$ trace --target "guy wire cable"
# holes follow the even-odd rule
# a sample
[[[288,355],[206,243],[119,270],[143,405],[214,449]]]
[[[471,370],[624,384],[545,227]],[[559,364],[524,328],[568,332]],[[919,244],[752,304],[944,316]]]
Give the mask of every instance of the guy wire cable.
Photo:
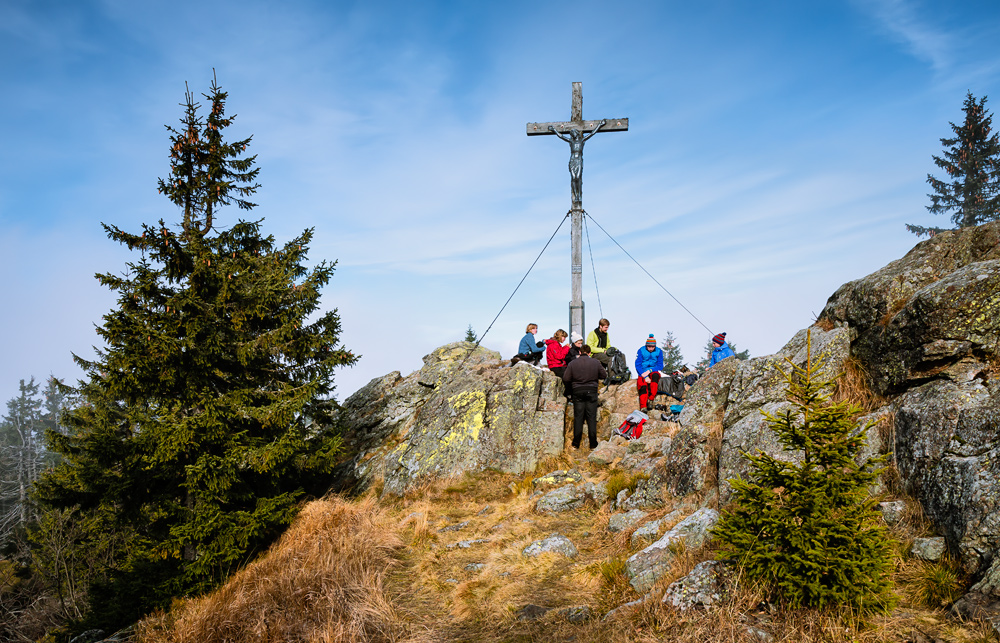
[[[537,263],[556,235],[565,221],[570,217],[571,210],[563,218],[543,248],[513,291],[507,300],[488,327],[477,340],[472,348],[463,360],[459,365],[459,370],[479,346],[482,340],[483,340],[518,290]]]
[[[686,312],[709,332],[714,334],[712,330],[686,307],[651,274],[600,225],[590,214],[585,215],[596,223],[595,224],[644,272]]]
[[[585,233],[587,238],[588,250],[591,259],[592,267],[592,271],[595,283],[595,290],[598,301],[600,314],[602,319],[604,318],[598,286],[596,269],[594,263],[593,255],[589,235],[589,229],[587,226],[587,218],[588,216],[585,210],[583,220]]]

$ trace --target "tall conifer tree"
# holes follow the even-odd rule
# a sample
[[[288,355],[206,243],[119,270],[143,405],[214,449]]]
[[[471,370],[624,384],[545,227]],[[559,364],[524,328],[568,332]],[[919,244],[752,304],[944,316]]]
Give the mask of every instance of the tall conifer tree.
[[[991,129],[992,116],[985,108],[987,96],[977,100],[969,91],[964,103],[965,120],[961,126],[949,122],[955,137],[939,139],[946,148],[942,156],[933,156],[934,163],[948,174],[944,181],[928,174],[927,181],[935,192],[929,195],[932,204],[926,207],[933,214],[951,213],[951,221],[959,228],[975,226],[1000,218],[1000,135]],[[940,228],[920,226],[907,224],[907,229],[917,235],[931,235],[944,230]]]
[[[297,503],[329,470],[340,441],[330,428],[334,367],[352,364],[357,358],[337,343],[341,325],[336,311],[318,313],[320,290],[331,277],[335,265],[323,261],[310,271],[305,265],[312,229],[282,245],[261,233],[260,221],[240,221],[228,229],[218,229],[218,208],[232,203],[248,211],[257,188],[255,158],[243,156],[250,138],[227,144],[223,134],[235,117],[225,115],[226,94],[213,81],[206,119],[188,91],[180,128],[170,128],[170,175],[159,181],[159,190],[182,210],[179,230],[160,222],[132,233],[104,224],[109,237],[137,254],[123,275],[101,274],[96,278],[118,294],[117,307],[106,314],[98,331],[105,345],[93,360],[75,357],[87,375],[75,392],[79,404],[64,417],[71,434],[49,436],[64,460],[38,484],[40,497],[52,508],[78,507],[89,538],[101,541],[109,531],[121,539],[105,582],[93,587],[90,624],[107,626],[130,622],[150,608],[167,604],[171,596],[206,590],[262,548],[291,521]]]

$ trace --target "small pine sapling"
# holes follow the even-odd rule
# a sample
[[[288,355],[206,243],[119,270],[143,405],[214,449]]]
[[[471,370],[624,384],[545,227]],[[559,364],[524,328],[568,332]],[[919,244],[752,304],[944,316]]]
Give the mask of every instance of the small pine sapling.
[[[830,402],[831,381],[818,378],[818,365],[811,360],[811,337],[806,367],[795,366],[784,374],[790,408],[774,415],[764,414],[785,451],[801,453],[801,464],[784,462],[762,452],[745,455],[752,465],[747,480],[731,479],[736,496],[713,532],[721,547],[721,558],[736,562],[747,581],[758,583],[789,608],[846,606],[865,612],[886,612],[893,604],[889,574],[892,569],[891,545],[868,488],[878,475],[882,458],[857,459],[870,424],[857,429],[855,419],[861,409],[846,402]]]

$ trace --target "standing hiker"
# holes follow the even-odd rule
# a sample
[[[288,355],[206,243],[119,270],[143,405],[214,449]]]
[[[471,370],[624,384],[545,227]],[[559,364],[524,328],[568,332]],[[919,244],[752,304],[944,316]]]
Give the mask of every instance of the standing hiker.
[[[563,375],[563,380],[567,383],[567,387],[572,386],[572,396],[574,407],[574,429],[572,447],[578,449],[582,438],[583,423],[586,418],[590,450],[598,446],[596,416],[598,404],[598,381],[607,377],[607,372],[601,363],[590,356],[590,347],[585,344],[580,348],[580,356],[570,363]]]

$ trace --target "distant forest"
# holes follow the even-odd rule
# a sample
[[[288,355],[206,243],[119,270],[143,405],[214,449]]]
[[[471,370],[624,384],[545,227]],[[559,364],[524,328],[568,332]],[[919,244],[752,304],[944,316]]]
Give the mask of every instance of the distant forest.
[[[28,381],[20,380],[18,395],[7,401],[5,414],[0,422],[0,543],[7,544],[15,535],[23,533],[26,526],[39,515],[30,498],[31,487],[43,470],[54,465],[58,456],[47,448],[46,432],[65,433],[65,428],[61,423],[63,407],[68,401],[65,393],[57,379],[50,376],[43,389],[32,376]]]

